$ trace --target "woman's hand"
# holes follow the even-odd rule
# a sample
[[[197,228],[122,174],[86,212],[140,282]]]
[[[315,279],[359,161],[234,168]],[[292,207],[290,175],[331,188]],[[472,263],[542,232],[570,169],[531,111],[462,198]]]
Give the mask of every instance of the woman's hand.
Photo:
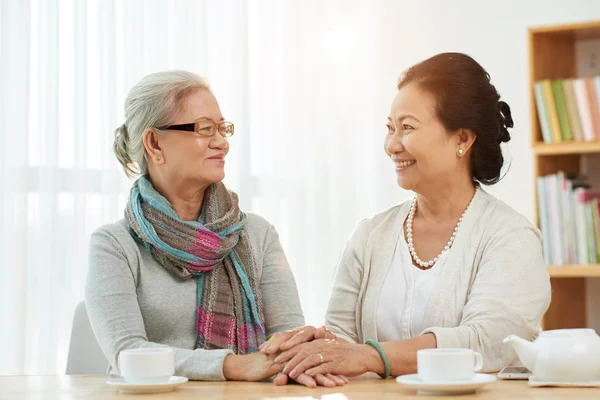
[[[378,352],[369,345],[354,344],[331,339],[322,339],[298,345],[282,353],[275,358],[273,362],[284,365],[283,373],[294,379],[303,374],[313,377],[320,374],[330,374],[347,376],[351,377],[361,375],[367,372],[384,373],[384,365]]]
[[[223,373],[226,379],[238,381],[259,381],[270,378],[282,371],[284,364],[274,362],[274,356],[269,356],[259,353],[243,355],[229,355],[225,358],[223,366]]]
[[[287,375],[281,374],[283,364],[274,362],[275,355],[266,355],[258,353],[243,355],[230,355],[226,357],[223,366],[223,372],[226,379],[238,381],[259,381],[267,379],[277,375],[274,380],[275,385],[284,385],[288,383],[289,379]],[[308,387],[313,388],[318,385],[328,387],[342,386],[349,381],[344,377],[339,377],[329,374],[316,374],[312,377],[305,374],[298,374],[294,380],[298,383]]]
[[[269,340],[261,345],[259,349],[262,353],[270,355],[280,353],[278,352],[288,350],[302,343],[318,339],[336,339],[336,337],[329,329],[324,326],[317,328],[310,326],[303,326],[288,331],[275,333]]]
[[[347,377],[342,376],[338,376],[331,374],[316,374],[313,378],[303,373],[297,376],[294,380],[298,383],[310,388],[314,388],[318,385],[320,386],[329,387],[344,386],[348,381]],[[282,373],[280,373],[274,380],[275,385],[280,386],[285,385],[291,380],[288,376]]]
[[[300,344],[317,339],[335,339],[336,337],[331,331],[324,326],[317,328],[310,326],[303,326],[288,331],[275,333],[269,340],[258,348],[263,354],[270,355],[276,355],[282,351],[290,349]],[[348,379],[342,375],[339,376],[331,374],[315,374],[312,378],[305,374],[299,374],[294,380],[298,383],[308,387],[314,388],[318,385],[328,387],[342,386],[348,383]],[[274,383],[279,386],[287,384],[289,380],[288,376],[284,374],[280,374],[274,379]]]

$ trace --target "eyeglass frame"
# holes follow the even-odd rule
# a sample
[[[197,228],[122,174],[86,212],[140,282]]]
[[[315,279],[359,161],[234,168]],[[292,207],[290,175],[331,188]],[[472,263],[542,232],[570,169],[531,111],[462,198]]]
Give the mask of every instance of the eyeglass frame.
[[[178,130],[182,131],[193,132],[200,136],[205,137],[213,137],[218,132],[223,138],[228,138],[234,135],[235,128],[233,122],[222,120],[224,121],[216,122],[209,118],[200,118],[195,121],[191,123],[180,124],[172,125],[166,127],[158,128],[156,129],[163,130]],[[214,133],[207,135],[200,132],[198,125],[201,123],[210,123],[213,125],[213,129]],[[230,134],[222,132],[221,127],[222,124],[228,124],[231,128]]]

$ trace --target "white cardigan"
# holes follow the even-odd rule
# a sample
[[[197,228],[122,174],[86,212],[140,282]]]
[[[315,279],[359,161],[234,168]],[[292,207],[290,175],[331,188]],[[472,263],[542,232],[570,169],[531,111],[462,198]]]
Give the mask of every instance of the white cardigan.
[[[545,268],[540,232],[524,217],[504,203],[479,188],[459,230],[426,311],[424,333],[435,333],[438,348],[469,348],[481,352],[484,358],[483,371],[497,371],[516,360],[516,355],[510,347],[502,344],[502,340],[512,333],[531,340],[538,332],[542,317],[549,306],[551,294],[549,276]],[[368,339],[377,339],[376,319],[379,294],[410,207],[408,200],[359,224],[343,252],[338,267],[326,316],[326,324],[338,337],[357,343],[363,343]]]

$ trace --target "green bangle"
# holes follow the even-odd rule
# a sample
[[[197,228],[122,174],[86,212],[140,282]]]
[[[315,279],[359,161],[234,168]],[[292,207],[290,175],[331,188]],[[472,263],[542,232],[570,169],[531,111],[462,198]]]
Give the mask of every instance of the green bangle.
[[[371,346],[376,349],[379,354],[384,362],[385,372],[384,374],[378,374],[382,379],[386,379],[390,376],[391,372],[391,368],[388,357],[387,356],[380,344],[375,341],[376,340],[369,339],[364,343]]]

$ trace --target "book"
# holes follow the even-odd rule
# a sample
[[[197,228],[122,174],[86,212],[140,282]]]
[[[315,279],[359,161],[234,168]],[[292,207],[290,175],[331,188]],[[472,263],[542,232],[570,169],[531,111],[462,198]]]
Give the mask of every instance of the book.
[[[558,143],[562,142],[561,128],[559,123],[558,116],[555,103],[550,80],[545,80],[541,81],[541,85],[545,101],[547,105],[547,113],[550,123],[553,140],[554,143]]]
[[[600,76],[571,79],[565,79],[543,80],[535,82],[533,87],[536,109],[543,143],[559,143],[569,141],[600,141]]]
[[[592,118],[591,108],[585,84],[584,78],[574,79],[573,84],[574,90],[579,112],[582,130],[583,138],[584,141],[593,141],[595,138],[594,128]]]
[[[600,263],[600,189],[590,189],[588,181],[580,175],[560,173],[536,178],[538,202],[538,211],[543,248],[544,259],[547,264],[554,265],[589,264]]]
[[[536,101],[536,106],[539,118],[540,125],[543,141],[546,143],[553,143],[553,134],[551,130],[551,126],[549,118],[547,111],[547,106],[546,101],[543,94],[543,88],[541,82],[536,82],[534,85],[534,89]]]
[[[578,108],[577,101],[575,95],[574,83],[572,79],[567,79],[562,82],[565,96],[568,115],[574,140],[579,141],[583,141],[583,134],[580,115]]]
[[[573,140],[573,135],[565,98],[562,82],[561,80],[552,80],[551,83],[552,93],[554,97],[555,105],[559,123],[562,141],[569,141]]]

